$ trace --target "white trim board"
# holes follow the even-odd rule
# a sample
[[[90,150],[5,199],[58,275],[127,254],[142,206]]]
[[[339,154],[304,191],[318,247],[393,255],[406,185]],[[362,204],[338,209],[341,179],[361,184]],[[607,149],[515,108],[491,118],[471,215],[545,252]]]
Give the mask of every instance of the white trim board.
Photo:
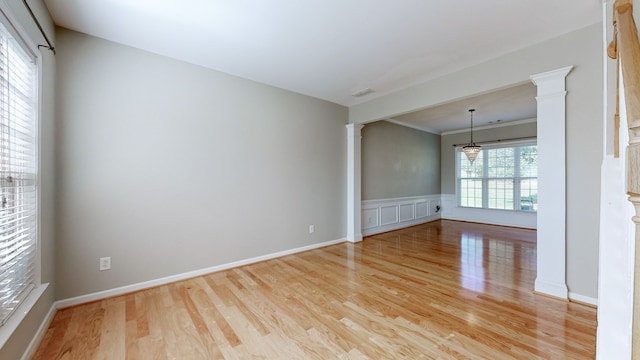
[[[573,301],[590,305],[592,305],[597,307],[598,305],[598,298],[594,298],[571,292],[569,292],[569,300],[573,300]]]
[[[174,282],[233,268],[293,254],[315,249],[341,243],[347,241],[346,239],[338,239],[283,251],[233,262],[165,277],[97,292],[57,301],[56,304],[58,309],[64,308],[90,302],[118,296],[137,291],[167,284]]]
[[[394,118],[388,118],[383,120],[394,124],[421,131],[433,134],[440,135],[437,131],[427,127],[416,125],[401,121],[393,119]]]
[[[49,285],[49,283],[45,283],[37,286],[31,290],[24,300],[20,303],[11,316],[8,317],[4,325],[0,329],[0,348],[2,348],[22,323],[29,313],[34,308],[35,304],[39,301]]]
[[[21,358],[21,360],[28,360],[32,358],[46,333],[58,309],[57,302],[54,302],[51,306],[48,312],[26,349]]]
[[[485,130],[503,127],[519,125],[537,122],[537,118],[529,118],[531,119],[525,119],[498,123],[487,125],[473,127],[476,132],[477,131]],[[466,133],[471,131],[468,127],[463,129],[459,129],[455,130],[445,131],[441,133],[442,136],[460,133]]]

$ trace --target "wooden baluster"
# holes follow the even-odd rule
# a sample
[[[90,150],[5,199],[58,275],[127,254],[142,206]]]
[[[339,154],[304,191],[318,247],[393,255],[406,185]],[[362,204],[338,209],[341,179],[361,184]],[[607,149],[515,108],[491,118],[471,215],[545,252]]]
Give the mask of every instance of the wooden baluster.
[[[635,225],[635,241],[636,245],[635,262],[632,340],[632,349],[633,359],[640,359],[640,45],[632,10],[632,0],[617,0],[614,4],[614,10],[613,15],[614,19],[615,35],[614,43],[609,46],[608,51],[609,56],[618,59],[618,65],[622,71],[623,88],[625,101],[629,135],[629,142],[626,155],[627,178],[626,185],[629,200],[635,208],[635,215],[631,218]]]
[[[620,158],[620,103],[619,94],[616,90],[616,109],[614,117],[614,145],[613,143],[614,149],[614,158]],[[616,77],[616,84],[620,83],[619,82],[619,62],[617,62]]]
[[[618,87],[617,85],[619,84],[620,63],[621,62],[617,61],[616,76],[616,108],[614,116],[614,128],[613,132],[614,138],[614,158],[619,158],[620,154],[620,101]],[[617,28],[616,26],[615,15],[613,20],[614,34],[614,39],[609,45],[607,49],[607,53],[609,57],[613,59],[617,59],[617,46],[616,42],[617,38]]]

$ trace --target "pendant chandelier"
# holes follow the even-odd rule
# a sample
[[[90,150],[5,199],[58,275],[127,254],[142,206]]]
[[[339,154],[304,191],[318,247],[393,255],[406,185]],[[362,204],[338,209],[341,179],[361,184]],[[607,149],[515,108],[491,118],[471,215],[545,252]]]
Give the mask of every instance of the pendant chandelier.
[[[476,109],[469,109],[471,120],[471,136],[470,143],[464,146],[462,149],[470,163],[473,164],[478,155],[481,150],[481,146],[477,145],[473,142],[473,113]]]

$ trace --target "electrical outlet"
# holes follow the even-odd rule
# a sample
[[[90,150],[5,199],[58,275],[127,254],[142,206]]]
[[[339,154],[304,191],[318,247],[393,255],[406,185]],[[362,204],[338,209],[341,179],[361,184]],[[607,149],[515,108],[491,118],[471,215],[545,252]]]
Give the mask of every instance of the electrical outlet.
[[[104,258],[100,258],[99,267],[99,269],[100,271],[109,270],[111,269],[111,258],[109,257],[102,257]]]
[[[309,228],[309,233],[314,233],[315,229],[314,225],[310,225]]]

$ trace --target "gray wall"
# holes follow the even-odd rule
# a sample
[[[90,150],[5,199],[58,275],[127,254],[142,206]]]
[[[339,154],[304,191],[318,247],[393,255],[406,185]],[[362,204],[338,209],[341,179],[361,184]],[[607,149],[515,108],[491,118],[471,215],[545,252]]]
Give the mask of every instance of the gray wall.
[[[19,359],[24,352],[54,303],[55,287],[55,193],[55,171],[54,134],[55,130],[54,107],[54,97],[56,58],[49,50],[41,49],[40,88],[41,95],[40,110],[40,137],[39,190],[40,210],[38,214],[39,224],[39,245],[41,260],[41,282],[50,284],[41,297],[6,343],[0,349],[0,359]],[[41,45],[45,42],[21,1],[7,1],[11,12],[15,15],[20,26],[26,31],[33,42]],[[55,36],[53,23],[45,6],[42,1],[29,1],[30,5],[50,39],[55,44]]]
[[[346,126],[348,113],[345,107],[260,84],[68,30],[59,28],[57,32],[58,58],[57,114],[59,119],[59,224],[57,254],[57,299],[63,299],[327,241],[345,238],[346,231]],[[113,270],[98,272],[98,258],[111,255]],[[309,235],[308,227],[313,224],[316,232]]]
[[[455,194],[456,179],[455,174],[455,151],[454,144],[465,144],[469,142],[470,136],[469,132],[462,132],[442,136],[441,145],[441,174],[442,194]],[[491,141],[523,137],[535,137],[537,133],[536,122],[510,126],[496,127],[496,128],[474,131],[474,141],[478,142]]]
[[[364,123],[387,118],[446,102],[527,82],[530,76],[572,65],[576,66],[567,77],[566,119],[567,193],[567,284],[571,293],[597,298],[600,168],[602,157],[602,116],[603,112],[602,39],[601,23],[498,57],[494,59],[395,93],[354,106],[349,109],[349,118],[351,123]]]
[[[368,200],[416,196],[435,194],[440,194],[440,136],[385,121],[367,124],[362,130],[362,200]]]

